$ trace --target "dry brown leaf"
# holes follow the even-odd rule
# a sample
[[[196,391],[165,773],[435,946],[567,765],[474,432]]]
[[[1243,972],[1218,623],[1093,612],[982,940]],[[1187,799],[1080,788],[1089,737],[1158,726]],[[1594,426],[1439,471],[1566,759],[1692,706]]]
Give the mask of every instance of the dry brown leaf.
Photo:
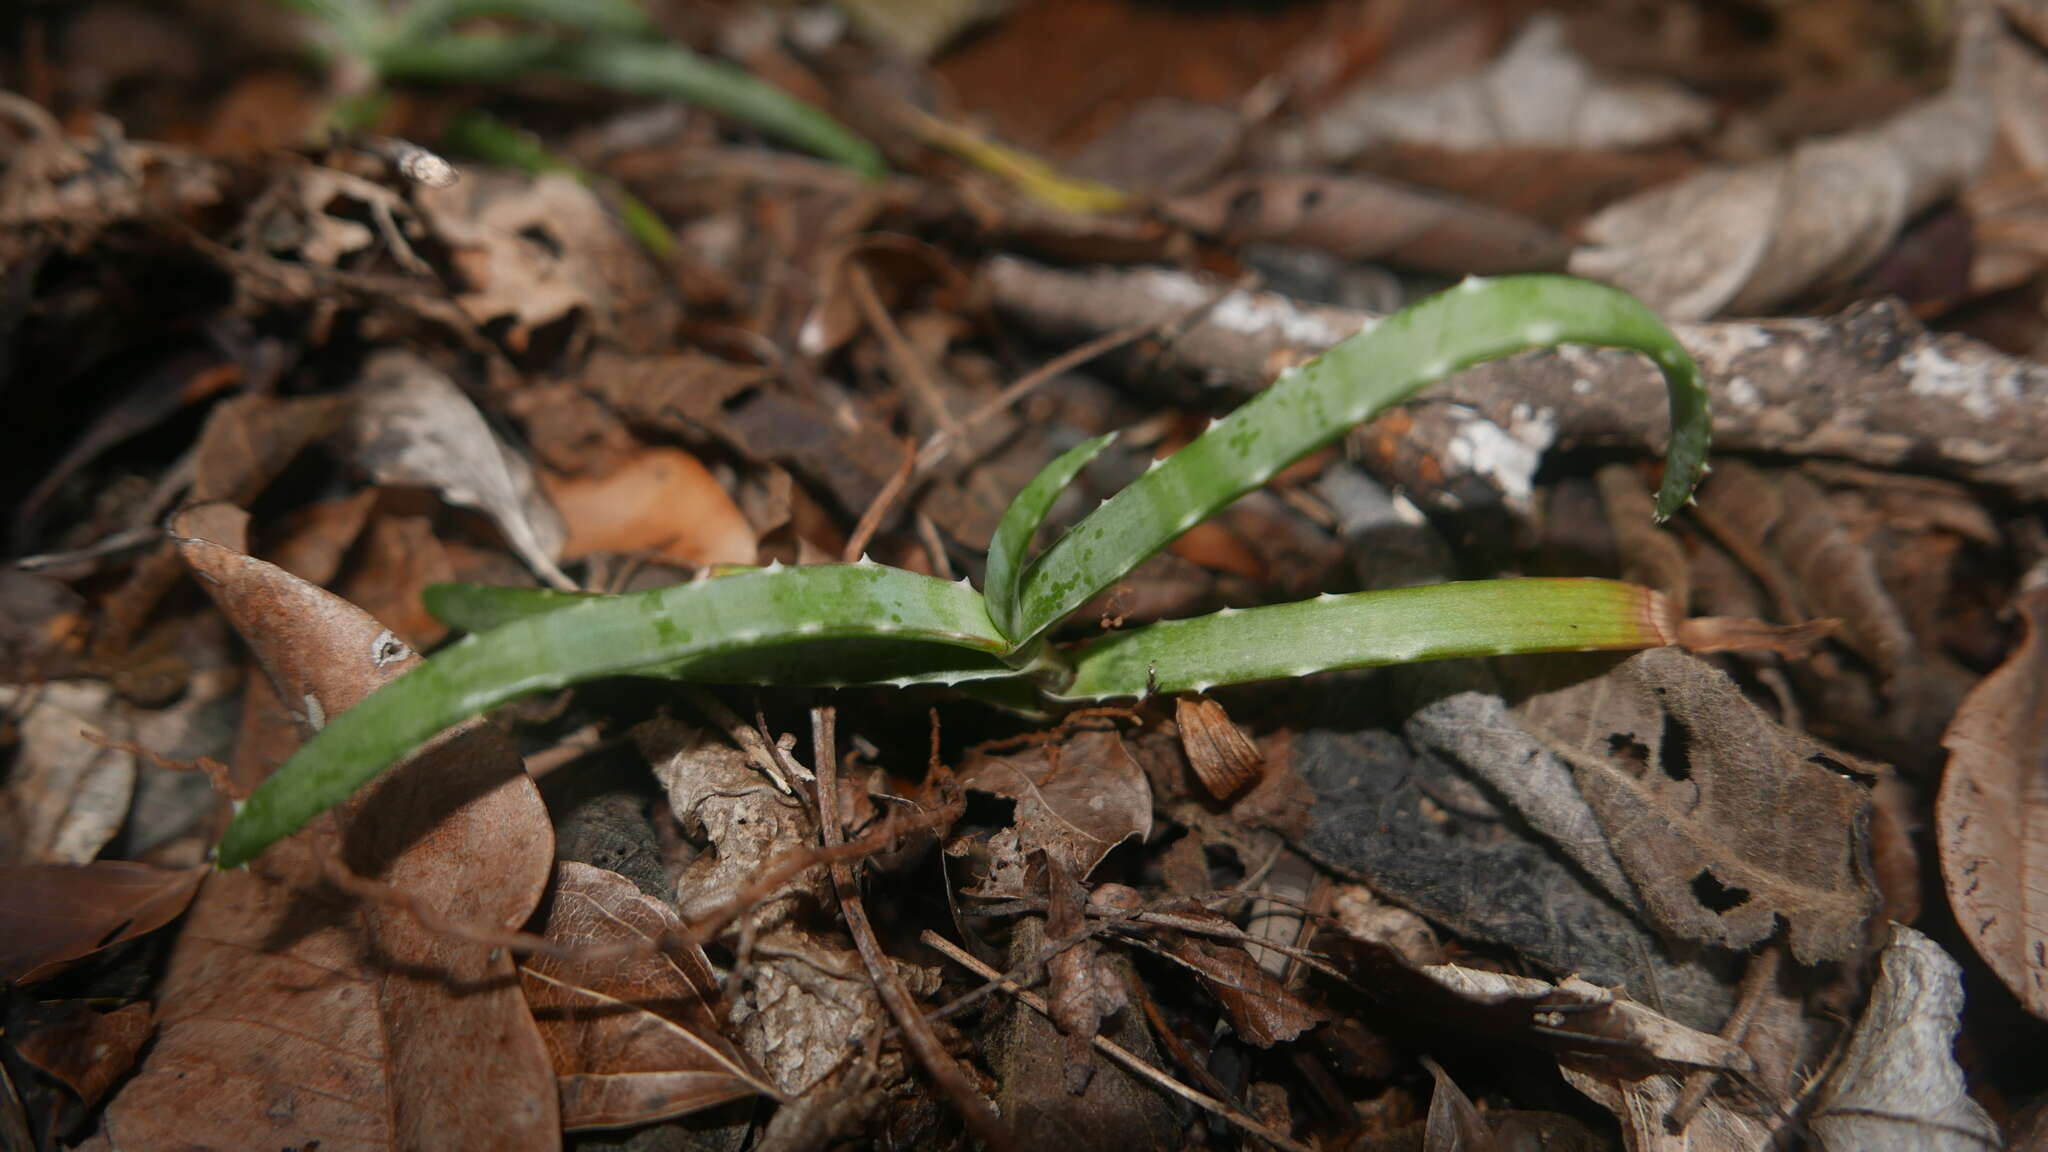
[[[132,1066],[137,1055],[154,1030],[153,1012],[147,1003],[132,1003],[104,1014],[77,1002],[69,1002],[66,1017],[20,1038],[14,1050],[20,1058],[65,1085],[87,1105],[94,1105]]]
[[[1470,1005],[1493,1008],[1524,1007],[1532,1010],[1530,1029],[1548,1044],[1586,1053],[1604,1053],[1608,1059],[1672,1067],[1692,1067],[1747,1072],[1754,1066],[1751,1057],[1738,1045],[1714,1035],[1686,1027],[1616,992],[1573,976],[1555,983],[1511,974],[1449,964],[1421,967],[1420,974]]]
[[[1262,967],[1245,949],[1233,943],[1192,936],[1177,936],[1166,942],[1167,956],[1194,972],[1203,987],[1221,1003],[1234,1031],[1248,1043],[1264,1049],[1294,1039],[1328,1018],[1328,1014],[1308,1003]]]
[[[113,686],[99,681],[60,681],[33,687],[0,686],[0,710],[18,714],[20,745],[0,796],[0,860],[12,864],[86,864],[114,837],[127,816],[138,776],[135,756],[101,742],[129,738],[129,725],[119,709]]]
[[[1453,1081],[1446,1071],[1433,1060],[1424,1057],[1423,1062],[1434,1078],[1434,1089],[1424,1128],[1421,1152],[1496,1152],[1505,1145],[1496,1141],[1492,1129],[1469,1098]]]
[[[409,352],[389,350],[374,354],[365,365],[346,435],[355,463],[382,485],[423,487],[436,491],[450,504],[480,510],[496,524],[511,547],[533,571],[559,590],[576,588],[555,564],[565,538],[560,518],[536,486],[531,468],[521,455],[500,442],[475,406],[446,374]]]
[[[976,754],[960,772],[959,783],[967,789],[1004,796],[1016,801],[1015,820],[1026,854],[1040,849],[1057,855],[1073,876],[1083,880],[1111,849],[1128,838],[1149,836],[1152,823],[1151,793],[1147,778],[1115,732],[1082,732],[1062,742],[1042,744],[1011,755]]]
[[[591,190],[567,174],[551,173],[536,178],[472,169],[457,185],[415,193],[421,212],[437,236],[452,249],[451,259],[463,281],[455,302],[478,326],[493,331],[514,356],[549,362],[561,354],[579,352],[595,337],[609,337],[632,349],[664,345],[674,318],[674,295],[664,289],[647,259],[613,221]]]
[[[1981,957],[2034,1015],[2048,1019],[2048,877],[2038,870],[2048,866],[2048,666],[2048,643],[2042,631],[2048,624],[2048,589],[2034,589],[2015,602],[2028,627],[2026,637],[2001,666],[1979,684],[1963,702],[1942,741],[1950,756],[1940,789],[1935,818],[1942,873],[1958,923]]]
[[[647,447],[620,462],[616,468],[598,476],[560,476],[542,472],[541,481],[567,524],[568,538],[562,553],[570,561],[601,552],[658,554],[683,565],[752,564],[757,560],[757,542],[752,526],[722,486],[696,458],[676,447]]]
[[[793,1098],[806,1092],[868,1043],[872,1035],[889,1026],[889,1019],[860,956],[849,946],[785,925],[762,933],[755,942],[750,980],[733,1006],[730,1023],[733,1034],[778,1088]],[[915,995],[927,995],[937,989],[936,972],[920,978],[908,965],[897,965]]]
[[[1659,925],[1682,938],[1741,949],[1771,937],[1781,916],[1788,924],[1792,951],[1804,963],[1853,955],[1878,898],[1868,871],[1868,792],[1842,773],[1879,774],[1879,770],[1775,724],[1744,698],[1729,677],[1704,662],[1676,650],[1655,650],[1630,657],[1602,675],[1526,701],[1519,709],[1524,721],[1574,766],[1580,787],[1606,831],[1616,856]]]
[[[404,493],[387,493],[363,534],[358,552],[334,590],[390,627],[399,640],[416,650],[428,649],[448,635],[448,627],[426,610],[421,594],[428,585],[457,579],[455,569],[435,529],[431,515],[405,510]]]
[[[685,917],[696,918],[717,909],[793,845],[817,843],[818,829],[810,810],[794,797],[778,790],[744,752],[707,733],[664,717],[637,726],[633,737],[667,793],[670,808],[687,836],[711,849],[696,856],[676,879],[677,907]],[[828,890],[825,870],[821,867],[798,877],[755,907],[750,916],[758,929],[785,916],[793,894],[807,891],[822,900]]]
[[[1701,131],[1712,122],[1712,105],[1671,84],[1654,81],[1626,83],[1595,78],[1565,42],[1565,24],[1556,15],[1533,18],[1516,40],[1489,68],[1475,74],[1404,89],[1371,83],[1337,99],[1298,129],[1276,134],[1266,154],[1285,163],[1342,161],[1381,143],[1404,142],[1467,150],[1520,146],[1610,149],[1634,148]]]
[[[165,925],[185,910],[207,869],[166,869],[130,861],[97,861],[81,865],[35,865],[0,868],[0,979],[27,985],[55,974],[77,960]]]
[[[1170,218],[1197,231],[1225,238],[1235,244],[1269,242],[1318,249],[1341,259],[1371,259],[1449,274],[1492,274],[1562,268],[1570,253],[1566,241],[1551,230],[1500,210],[1368,176],[1310,171],[1278,171],[1232,176],[1198,193],[1169,199],[1161,207]]]
[[[1755,1117],[1728,1107],[1723,1101],[1709,1097],[1682,1132],[1672,1133],[1665,1121],[1682,1093],[1680,1078],[1663,1073],[1632,1079],[1601,1069],[1585,1069],[1567,1063],[1559,1067],[1565,1081],[1614,1115],[1622,1130],[1624,1146],[1629,1152],[1754,1152],[1771,1147],[1772,1126]]]
[[[1176,723],[1184,750],[1197,777],[1212,797],[1219,800],[1228,800],[1260,778],[1265,764],[1256,747],[1230,719],[1220,704],[1208,698],[1176,697]]]
[[[1819,1147],[1827,1152],[1992,1152],[2006,1145],[1983,1108],[1969,1096],[1953,1052],[1964,995],[1959,965],[1924,935],[1894,923],[1867,1006],[1840,1059],[1821,1089],[1809,1123]]]
[[[140,1070],[110,1103],[105,1123],[114,1146],[139,1152],[160,1148],[302,1146],[315,1139],[334,1146],[554,1148],[560,1140],[552,1073],[508,956],[484,945],[432,933],[399,906],[317,891],[334,856],[450,921],[501,930],[522,925],[546,888],[553,838],[545,810],[507,737],[487,724],[455,730],[386,774],[371,789],[263,853],[248,869],[210,874],[195,903],[160,986],[158,1039]],[[385,627],[345,602],[229,546],[194,537],[200,518],[187,513],[174,525],[183,555],[255,652],[292,715],[270,711],[252,720],[258,738],[278,723],[317,726],[418,661]]]
[[[1993,117],[1967,66],[1959,63],[1954,87],[1869,130],[1802,143],[1791,154],[1736,168],[1714,168],[1610,206],[1585,223],[1588,242],[1571,259],[1572,272],[1610,281],[1636,294],[1667,316],[1683,319],[1762,312],[1804,293],[1843,285],[1880,258],[1913,215],[1959,190],[1980,172],[1991,145]],[[1983,39],[1965,32],[1965,39],[1983,48]]]
[[[719,984],[700,948],[691,944],[653,954],[588,960],[554,954],[535,955],[521,969],[521,982],[553,1064],[561,1095],[561,1122],[567,1131],[629,1126],[688,1114],[755,1094],[777,1095],[750,1063],[723,1035],[716,1014]],[[647,896],[621,875],[586,864],[562,861],[544,935],[554,944],[583,949],[663,938],[681,926],[680,917],[665,904]]]

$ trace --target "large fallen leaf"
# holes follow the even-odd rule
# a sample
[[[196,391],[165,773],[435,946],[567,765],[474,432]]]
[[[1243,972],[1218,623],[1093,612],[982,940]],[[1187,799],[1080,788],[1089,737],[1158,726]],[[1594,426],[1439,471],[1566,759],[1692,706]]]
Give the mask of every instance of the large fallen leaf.
[[[1340,162],[1382,143],[1404,142],[1467,150],[1516,146],[1600,149],[1636,148],[1702,130],[1712,122],[1710,104],[1676,86],[1656,81],[1621,82],[1594,77],[1566,43],[1564,22],[1554,14],[1536,17],[1494,64],[1475,74],[1408,88],[1369,84],[1336,99],[1297,129],[1275,133],[1262,151],[1283,164]]]
[[[130,861],[97,861],[83,865],[37,865],[0,868],[0,979],[25,985],[51,976],[78,959],[163,926],[184,911],[205,873],[205,869],[166,869]]]
[[[2041,632],[2048,623],[2048,589],[2035,589],[2016,600],[2027,625],[2027,636],[2002,665],[1970,692],[1942,740],[1950,755],[1936,805],[1936,826],[1942,873],[1958,923],[1981,957],[2034,1015],[2048,1019],[2048,641]]]
[[[509,545],[534,572],[560,590],[576,587],[556,566],[565,535],[558,515],[538,489],[526,459],[500,442],[473,404],[447,375],[409,352],[390,350],[373,355],[365,366],[347,431],[354,462],[380,484],[424,487],[438,492],[448,503],[480,510],[497,525]]]
[[[1536,968],[1563,975],[1575,972],[1603,985],[1617,986],[1690,1027],[1716,1028],[1729,1009],[1733,992],[1700,958],[1675,959],[1654,932],[1593,886],[1583,873],[1495,808],[1457,770],[1384,730],[1358,728],[1358,716],[1377,702],[1340,678],[1327,685],[1302,684],[1291,751],[1294,767],[1316,792],[1309,830],[1293,841],[1306,854],[1337,873],[1367,881],[1375,891],[1465,936],[1509,946]]]
[[[754,1094],[777,1095],[748,1059],[723,1036],[715,1011],[720,986],[700,948],[693,944],[649,954],[588,960],[553,954],[536,955],[521,968],[521,984],[538,1023],[559,1084],[562,1126],[568,1131],[629,1126],[691,1113]],[[668,906],[643,894],[626,878],[589,864],[561,862],[545,934],[555,944],[587,949],[661,939],[681,926],[680,917]]]
[[[753,564],[757,558],[757,542],[752,526],[714,476],[694,457],[679,449],[659,446],[642,449],[601,476],[565,476],[542,473],[543,484],[568,527],[564,558],[577,559],[597,552],[654,553],[684,565]]]
[[[0,799],[0,861],[22,864],[87,863],[113,838],[127,816],[138,775],[135,756],[101,742],[130,736],[110,685],[94,681],[61,681],[30,688],[0,685],[0,709],[19,713],[20,745]]]
[[[1609,206],[1584,225],[1588,244],[1571,259],[1572,272],[1614,282],[1674,318],[1697,319],[1724,313],[1755,313],[1814,290],[1842,286],[1880,258],[1913,215],[1965,187],[1980,171],[1992,145],[1993,116],[1968,64],[1959,59],[1953,88],[1865,131],[1802,143],[1791,154],[1736,168],[1715,168]],[[1989,47],[1982,35],[1963,33],[1963,49]]]
[[[1984,1152],[2006,1146],[1984,1109],[1967,1094],[1953,1051],[1964,996],[1959,965],[1934,943],[1910,928],[1894,923],[1890,940],[1880,958],[1880,971],[1867,1006],[1841,1057],[1821,1090],[1809,1124],[1820,1148],[1833,1152]]]
[[[552,854],[552,833],[538,793],[506,736],[476,723],[429,745],[361,796],[270,849],[245,870],[213,873],[199,892],[159,989],[159,1037],[142,1066],[107,1108],[107,1133],[126,1152],[195,1147],[270,1147],[547,1149],[559,1144],[553,1075],[508,955],[484,945],[436,933],[387,901],[368,902],[324,888],[322,877],[336,854],[355,873],[382,881],[445,920],[503,930],[525,922],[545,888]],[[190,513],[177,521],[181,552],[253,649],[286,708],[258,715],[253,731],[262,739],[265,719],[313,728],[419,661],[379,623],[340,599],[226,545],[191,536],[205,521]],[[233,517],[207,525],[238,543]]]
[[[1008,755],[976,754],[960,772],[960,784],[967,789],[1008,797],[1016,802],[1015,817],[1025,855],[1041,849],[1058,855],[1072,876],[1084,879],[1112,848],[1130,837],[1144,838],[1150,834],[1152,813],[1151,793],[1147,778],[1115,732],[1091,731]]]
[[[106,1091],[127,1074],[140,1050],[155,1030],[152,1010],[147,1003],[136,1002],[102,1014],[78,1001],[64,1002],[65,1016],[22,1037],[15,1047],[20,1058],[65,1085],[88,1106],[97,1104]]]
[[[1606,831],[1617,857],[1659,926],[1683,938],[1733,948],[1746,948],[1772,937],[1782,916],[1794,954],[1804,963],[1853,955],[1878,898],[1868,871],[1869,790],[1843,773],[1879,771],[1772,722],[1744,698],[1731,679],[1705,662],[1677,650],[1653,650],[1629,658],[1598,676],[1530,698],[1519,707],[1524,721],[1574,766],[1581,789]]]

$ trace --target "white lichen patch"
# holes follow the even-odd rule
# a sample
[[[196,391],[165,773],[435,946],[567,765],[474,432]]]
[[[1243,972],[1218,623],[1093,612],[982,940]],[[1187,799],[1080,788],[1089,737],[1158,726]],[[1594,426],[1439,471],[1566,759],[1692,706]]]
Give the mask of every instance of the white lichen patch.
[[[1929,343],[1900,358],[1899,365],[1907,377],[1908,390],[1915,395],[1952,402],[1974,417],[1986,420],[1996,417],[2001,407],[2019,400],[2022,392],[2018,371],[2013,369],[1989,370],[1989,365],[1960,364],[1938,347]]]
[[[1447,446],[1448,460],[1459,469],[1488,480],[1511,501],[1519,503],[1532,499],[1534,479],[1544,451],[1554,442],[1557,429],[1555,414],[1549,409],[1538,409],[1526,404],[1515,404],[1506,429],[1476,414],[1469,415]]]
[[[1723,398],[1736,407],[1747,408],[1755,408],[1762,405],[1762,397],[1752,382],[1745,376],[1738,375],[1727,380],[1722,390]]]
[[[1300,309],[1278,296],[1240,291],[1229,292],[1208,311],[1206,322],[1233,332],[1249,335],[1275,334],[1286,343],[1323,349],[1336,344],[1354,334],[1322,315]]]

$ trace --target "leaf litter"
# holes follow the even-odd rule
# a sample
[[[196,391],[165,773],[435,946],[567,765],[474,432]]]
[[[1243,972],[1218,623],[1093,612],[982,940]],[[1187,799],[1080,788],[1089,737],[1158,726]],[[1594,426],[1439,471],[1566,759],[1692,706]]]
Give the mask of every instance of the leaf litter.
[[[898,170],[879,180],[766,146],[738,119],[532,76],[401,87],[351,131],[305,141],[351,81],[242,63],[303,56],[263,6],[170,37],[163,62],[100,53],[126,10],[99,0],[33,19],[0,105],[0,379],[11,403],[12,562],[0,574],[0,902],[9,1116],[46,1147],[542,1147],[615,1140],[698,1147],[1524,1147],[1997,1147],[2043,1108],[2040,915],[2028,904],[2042,496],[2048,493],[2048,253],[2038,221],[2046,116],[2038,4],[1960,5],[1907,18],[1867,0],[1746,14],[1681,0],[1602,14],[1442,5],[1149,6],[1121,0],[994,4],[693,10],[664,26],[857,124]],[[1464,373],[1246,498],[1113,587],[1059,638],[1228,607],[1498,573],[1621,576],[1663,591],[1690,654],[1418,666],[1141,703],[1113,714],[1025,717],[947,694],[596,685],[528,700],[443,737],[381,787],[235,873],[198,868],[231,807],[306,735],[452,634],[419,600],[444,579],[607,591],[682,581],[711,566],[871,557],[977,585],[1004,501],[1058,452],[1127,429],[1050,514],[1054,533],[1276,375],[1460,275],[1567,266],[1632,287],[1675,318],[1715,390],[1716,468],[1693,507],[1660,528],[1643,512],[1664,427],[1653,373],[1630,357],[1567,347]],[[417,183],[399,161],[481,107],[541,132],[545,172],[497,170],[451,150],[458,180]],[[829,765],[800,736],[821,707],[838,716]],[[681,243],[647,248],[642,208]]]

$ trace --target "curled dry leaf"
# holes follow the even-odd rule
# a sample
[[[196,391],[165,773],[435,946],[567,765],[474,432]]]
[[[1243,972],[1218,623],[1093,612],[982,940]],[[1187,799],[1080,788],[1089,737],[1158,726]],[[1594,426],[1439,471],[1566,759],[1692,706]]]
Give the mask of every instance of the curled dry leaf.
[[[1833,1152],[1985,1152],[2005,1147],[1987,1112],[1968,1095],[1952,1051],[1964,998],[1960,966],[1934,943],[1910,928],[1894,923],[1867,1006],[1840,1059],[1821,1090],[1809,1124],[1820,1148]]]
[[[1702,661],[1676,650],[1654,650],[1631,657],[1600,675],[1528,700],[1519,708],[1524,721],[1574,766],[1580,787],[1606,831],[1616,855],[1659,926],[1683,938],[1733,948],[1750,947],[1774,935],[1781,916],[1788,925],[1792,951],[1804,964],[1849,956],[1860,946],[1863,923],[1876,907],[1877,895],[1868,870],[1869,790],[1846,774],[1876,777],[1880,770],[1776,724],[1745,699],[1728,676]]]
[[[596,336],[611,336],[634,348],[651,347],[667,331],[673,316],[673,295],[662,289],[651,265],[613,221],[593,192],[568,174],[550,173],[534,178],[471,169],[466,178],[448,187],[418,191],[415,197],[430,227],[452,250],[451,258],[462,281],[455,303],[479,326],[492,330],[515,355],[547,358],[578,350]]]
[[[1310,171],[1276,171],[1233,176],[1198,193],[1166,200],[1161,211],[1187,227],[1239,243],[1278,243],[1321,250],[1343,260],[1375,260],[1449,274],[1494,274],[1563,268],[1571,250],[1563,238],[1549,229],[1512,214],[1445,195],[1368,176]]]
[[[84,864],[94,859],[126,820],[138,775],[134,755],[105,745],[104,739],[127,739],[130,727],[118,710],[113,687],[95,681],[60,681],[31,688],[0,685],[0,709],[19,714],[20,746],[0,797],[0,859],[17,864]]]
[[[412,353],[387,349],[370,357],[357,388],[357,400],[346,432],[356,463],[380,484],[431,488],[450,504],[478,509],[496,524],[511,547],[533,571],[557,589],[572,590],[576,586],[555,566],[565,537],[560,518],[536,486],[530,466],[523,457],[500,442],[476,408],[449,377]]]
[[[1712,169],[1611,205],[1585,224],[1589,244],[1571,258],[1572,272],[1614,282],[1669,316],[1693,320],[1723,313],[1757,313],[1807,292],[1844,285],[1881,256],[1913,215],[1961,189],[1980,172],[1992,143],[1993,116],[1965,65],[1959,62],[1955,87],[1869,130],[1801,143],[1792,154],[1741,167]]]
[[[79,1002],[69,1002],[67,1017],[22,1037],[14,1049],[21,1059],[64,1084],[88,1106],[94,1105],[132,1066],[137,1055],[154,1030],[153,1012],[147,1003],[132,1003],[102,1014]]]
[[[1176,697],[1176,722],[1184,749],[1197,777],[1211,796],[1219,800],[1228,800],[1261,777],[1264,761],[1254,745],[1230,719],[1220,704],[1207,697]]]
[[[628,1126],[684,1115],[755,1094],[776,1095],[749,1060],[723,1036],[717,1015],[718,983],[708,961],[696,944],[682,944],[650,954],[584,960],[572,954],[538,954],[521,966],[521,983],[558,1078],[563,1129],[570,1131]],[[571,860],[560,863],[545,935],[555,945],[587,950],[659,940],[680,928],[681,920],[670,907],[641,893],[630,880],[606,870]]]
[[[130,861],[96,861],[82,865],[35,865],[0,868],[0,980],[27,985],[56,974],[75,961],[163,926],[184,911],[206,872],[205,868],[167,869]]]
[[[1594,77],[1566,43],[1564,22],[1554,14],[1536,17],[1494,64],[1473,75],[1412,87],[1363,86],[1335,100],[1298,129],[1278,133],[1264,151],[1278,162],[1295,164],[1339,162],[1384,143],[1411,143],[1466,150],[1521,146],[1591,149],[1623,149],[1652,144],[1702,130],[1712,122],[1711,104],[1673,85],[1656,82],[1623,83]]]
[[[1448,964],[1421,967],[1420,974],[1471,1006],[1493,1010],[1512,1009],[1526,1011],[1528,1030],[1549,1047],[1642,1064],[1749,1072],[1755,1063],[1740,1046],[1721,1037],[1686,1027],[1614,991],[1573,976],[1553,984],[1532,978]]]
[[[207,876],[159,986],[159,1036],[140,1069],[107,1107],[107,1135],[122,1149],[339,1145],[500,1148],[555,1148],[560,1137],[552,1072],[508,955],[427,930],[405,905],[416,904],[451,922],[504,930],[523,924],[543,893],[552,857],[552,833],[537,791],[505,735],[480,723],[456,730],[409,759],[369,791],[267,850],[247,869]],[[382,625],[338,598],[226,545],[192,536],[205,518],[186,513],[174,523],[184,557],[247,641],[301,727],[338,713],[418,661]],[[320,888],[334,863],[388,885],[389,899],[373,901]],[[275,711],[256,717],[245,735],[276,738],[265,723],[295,719]]]
[[[1565,1081],[1614,1115],[1621,1128],[1627,1152],[1751,1152],[1772,1147],[1772,1128],[1759,1118],[1730,1108],[1718,1099],[1709,1097],[1682,1132],[1672,1133],[1666,1121],[1683,1091],[1681,1078],[1666,1074],[1637,1077],[1618,1075],[1603,1069],[1581,1068],[1568,1063],[1559,1067]]]
[[[819,832],[809,809],[792,796],[780,791],[746,753],[706,732],[664,717],[637,726],[633,737],[666,791],[672,811],[688,837],[711,848],[691,861],[676,881],[677,905],[683,916],[695,918],[713,911],[746,887],[772,862],[795,846],[815,843]],[[755,907],[750,916],[757,929],[786,916],[790,895],[807,891],[823,899],[827,878],[822,866],[799,877]]]
[[[753,564],[757,558],[757,541],[752,525],[711,473],[690,454],[670,446],[644,447],[600,477],[542,475],[543,484],[567,525],[568,537],[562,555],[570,561],[600,552],[657,554],[682,565]]]
[[[1182,935],[1167,942],[1167,956],[1195,973],[1205,990],[1218,999],[1237,1034],[1248,1043],[1261,1048],[1292,1040],[1328,1018],[1326,1013],[1308,1003],[1262,967],[1245,949],[1234,943]]]
[[[960,784],[967,789],[1004,796],[1016,801],[1015,818],[1026,854],[1039,849],[1058,856],[1074,878],[1085,878],[1108,852],[1126,839],[1150,835],[1153,803],[1147,777],[1114,731],[1091,731],[1008,755],[976,754],[960,772]]]
[[[2034,1015],[2048,1019],[2048,876],[2037,870],[2048,866],[2048,644],[2041,632],[2048,623],[2048,589],[2035,589],[2016,601],[2028,633],[2009,658],[1967,696],[1942,741],[1950,755],[1936,805],[1936,827],[1942,872],[1957,921],[1981,957]]]

